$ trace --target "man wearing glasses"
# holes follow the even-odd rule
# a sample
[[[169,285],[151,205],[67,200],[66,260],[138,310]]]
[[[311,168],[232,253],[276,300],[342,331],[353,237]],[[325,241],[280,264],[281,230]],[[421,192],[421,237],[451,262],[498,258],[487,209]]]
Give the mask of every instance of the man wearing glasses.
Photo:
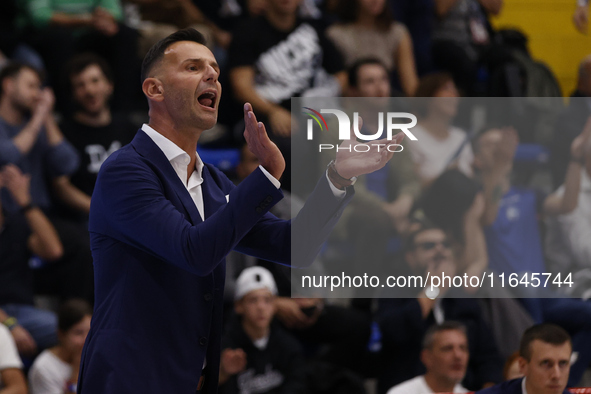
[[[466,326],[470,356],[466,376],[461,385],[470,390],[478,390],[500,380],[502,362],[488,326],[484,320],[477,300],[472,298],[461,288],[451,288],[441,287],[434,293],[422,288],[391,288],[387,296],[379,300],[377,319],[382,335],[383,370],[378,382],[378,392],[382,394],[395,385],[426,372],[420,360],[423,338],[429,327],[451,320],[459,322]],[[392,264],[392,270],[399,267],[403,270],[395,275],[419,275],[424,278],[427,274],[453,276],[457,274],[456,261],[449,241],[444,231],[437,227],[423,226],[411,234],[405,247],[403,263]]]

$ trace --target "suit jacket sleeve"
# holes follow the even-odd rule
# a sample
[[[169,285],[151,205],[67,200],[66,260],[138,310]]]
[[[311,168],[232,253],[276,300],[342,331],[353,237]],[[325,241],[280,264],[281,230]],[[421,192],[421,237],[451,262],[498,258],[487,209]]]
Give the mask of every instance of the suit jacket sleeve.
[[[90,230],[99,233],[103,232],[114,238],[151,254],[165,261],[195,274],[203,276],[210,274],[213,270],[263,216],[274,203],[282,198],[282,193],[271,184],[262,172],[258,169],[249,176],[246,181],[232,190],[230,201],[203,222],[193,225],[187,219],[165,195],[163,183],[144,162],[132,159],[121,158],[106,162],[99,175],[92,201],[96,206],[91,209]],[[269,206],[261,209],[260,201],[271,198]]]

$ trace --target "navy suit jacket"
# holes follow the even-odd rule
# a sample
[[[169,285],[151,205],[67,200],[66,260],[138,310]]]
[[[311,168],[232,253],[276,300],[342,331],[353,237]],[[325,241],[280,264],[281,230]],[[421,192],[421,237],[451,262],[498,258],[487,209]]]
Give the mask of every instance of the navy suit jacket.
[[[499,384],[476,392],[476,394],[522,394],[522,382],[523,378],[519,378],[508,381]],[[564,389],[563,394],[571,394],[568,390]]]
[[[131,143],[111,155],[101,167],[92,198],[89,225],[95,274],[95,308],[90,331],[83,350],[77,393],[86,394],[175,393],[195,393],[205,358],[206,362],[204,394],[217,392],[222,323],[222,306],[225,275],[225,255],[234,250],[284,264],[291,264],[290,246],[300,254],[296,258],[309,263],[320,249],[323,237],[327,236],[354,191],[348,190],[346,197],[340,201],[334,197],[326,178],[322,177],[307,203],[293,223],[277,219],[267,211],[282,198],[282,194],[258,168],[238,186],[234,186],[220,171],[208,164],[204,165],[202,189],[205,218],[203,222],[191,197],[162,151],[141,129]],[[292,245],[291,231],[314,233],[314,238],[293,240],[300,245]]]

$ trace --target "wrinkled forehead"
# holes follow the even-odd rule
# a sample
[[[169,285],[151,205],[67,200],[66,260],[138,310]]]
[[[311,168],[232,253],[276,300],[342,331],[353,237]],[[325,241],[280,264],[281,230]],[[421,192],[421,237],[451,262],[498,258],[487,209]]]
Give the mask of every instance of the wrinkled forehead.
[[[216,63],[215,55],[204,45],[190,41],[180,41],[172,44],[165,50],[162,60],[163,64],[172,65],[178,65],[189,59],[201,59],[209,63]]]

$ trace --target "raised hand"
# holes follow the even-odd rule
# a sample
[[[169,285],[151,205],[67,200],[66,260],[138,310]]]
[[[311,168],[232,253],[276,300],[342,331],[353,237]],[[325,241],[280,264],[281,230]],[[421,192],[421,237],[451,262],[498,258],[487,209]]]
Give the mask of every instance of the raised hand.
[[[280,179],[285,169],[285,160],[278,147],[268,137],[264,124],[262,122],[258,122],[249,102],[244,105],[244,115],[245,129],[244,134],[249,150],[256,156],[263,167],[276,179]]]
[[[589,117],[586,122],[582,132],[573,141],[571,145],[571,158],[575,161],[581,162],[584,158],[586,150],[589,148],[589,142],[591,138],[591,117]]]
[[[405,134],[401,132],[393,136],[392,140],[383,139],[374,141],[370,141],[364,144],[351,139],[343,141],[339,147],[336,154],[335,165],[337,171],[340,176],[348,179],[373,172],[385,166],[388,161],[392,158],[397,147],[393,146],[388,150],[389,145],[401,144]],[[369,150],[365,151],[368,148],[358,148],[357,152],[354,146],[365,145],[369,146]],[[359,130],[361,130],[363,122],[359,116]]]

